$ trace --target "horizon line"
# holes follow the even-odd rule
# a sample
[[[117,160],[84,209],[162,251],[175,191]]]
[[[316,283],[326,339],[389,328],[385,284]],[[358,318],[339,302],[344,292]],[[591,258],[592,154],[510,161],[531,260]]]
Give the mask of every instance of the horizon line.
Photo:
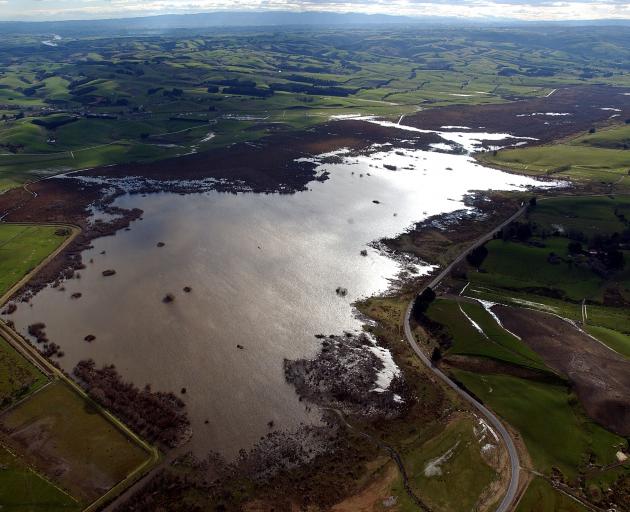
[[[295,10],[271,9],[243,9],[239,10],[227,9],[215,9],[210,11],[174,12],[137,14],[107,15],[103,17],[70,18],[50,19],[10,18],[4,19],[0,17],[0,23],[31,23],[35,24],[58,23],[86,22],[93,21],[116,21],[133,20],[171,16],[176,17],[194,16],[218,14],[280,14],[309,15],[325,14],[337,16],[359,16],[367,18],[387,18],[408,20],[410,23],[435,20],[439,19],[466,22],[474,24],[489,23],[532,24],[549,24],[578,23],[582,24],[616,22],[630,22],[630,17],[615,17],[584,19],[575,18],[559,19],[548,18],[535,20],[507,17],[450,15],[428,14],[420,14],[416,15],[408,14],[400,15],[381,13],[366,13],[357,11]],[[286,23],[278,23],[278,25],[290,25]]]

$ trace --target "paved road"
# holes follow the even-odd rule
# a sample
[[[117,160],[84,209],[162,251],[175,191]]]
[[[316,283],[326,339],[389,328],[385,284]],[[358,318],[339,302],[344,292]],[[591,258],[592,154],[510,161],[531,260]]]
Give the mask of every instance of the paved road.
[[[405,313],[404,330],[406,339],[415,353],[429,369],[447,385],[479,411],[499,434],[503,440],[508,451],[511,468],[510,481],[507,492],[495,512],[507,512],[515,500],[518,488],[520,469],[520,462],[515,445],[509,433],[498,418],[488,409],[456,384],[445,374],[441,370],[434,366],[430,360],[419,347],[411,328],[410,321],[411,313],[414,301],[412,299]],[[422,293],[426,288],[434,288],[450,273],[453,268],[463,260],[470,251],[482,245],[493,238],[494,234],[522,215],[528,207],[523,205],[517,212],[487,234],[479,238],[446,267],[429,283],[418,292]]]

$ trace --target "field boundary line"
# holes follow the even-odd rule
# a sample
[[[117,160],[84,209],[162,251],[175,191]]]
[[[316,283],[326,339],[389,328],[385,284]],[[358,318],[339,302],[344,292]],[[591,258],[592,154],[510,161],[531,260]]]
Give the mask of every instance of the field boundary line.
[[[79,505],[78,499],[71,494],[66,490],[62,488],[52,481],[46,476],[42,474],[31,466],[32,465],[24,465],[28,471],[32,472],[38,477],[45,481],[63,494],[69,497],[73,501]],[[8,446],[0,440],[0,446],[8,452],[12,456],[16,459],[21,461],[22,459],[18,454],[14,452],[12,448]]]
[[[46,358],[30,343],[12,328],[7,325],[5,321],[0,319],[0,335],[13,347],[50,378],[51,382],[60,381],[66,384],[73,392],[93,406],[105,419],[124,435],[139,446],[148,454],[148,458],[105,493],[84,508],[84,512],[94,512],[121,493],[161,460],[161,455],[158,449],[145,441],[109,411],[94,400],[70,377]],[[82,231],[80,227],[75,225],[50,223],[46,224],[10,223],[20,225],[63,227],[72,229],[72,233],[62,244],[12,287],[0,298],[0,307],[5,303],[27,283],[31,278],[64,250]],[[24,400],[30,398],[34,393],[30,393]]]
[[[4,222],[3,220],[0,225],[4,224],[9,225],[19,225],[27,227],[54,227],[70,229],[71,233],[56,249],[42,260],[31,270],[16,283],[7,290],[0,298],[0,307],[4,306],[10,299],[15,294],[32,279],[32,277],[45,267],[71,244],[82,231],[80,227],[76,225],[59,223],[51,223],[39,224]]]

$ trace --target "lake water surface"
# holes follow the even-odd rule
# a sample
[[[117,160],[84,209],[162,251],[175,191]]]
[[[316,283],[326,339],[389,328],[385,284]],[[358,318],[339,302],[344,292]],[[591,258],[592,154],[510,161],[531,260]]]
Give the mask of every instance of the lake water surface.
[[[100,365],[114,363],[122,376],[140,386],[150,382],[153,389],[178,392],[182,387],[194,430],[192,448],[201,455],[212,449],[231,457],[269,431],[268,422],[273,420],[276,428],[291,428],[302,422],[318,422],[318,413],[308,411],[283,376],[283,358],[313,357],[320,345],[314,334],[339,334],[345,330],[360,330],[361,324],[350,304],[358,298],[384,291],[401,269],[398,263],[366,245],[375,240],[396,235],[425,217],[463,208],[462,198],[469,190],[513,189],[535,184],[533,180],[478,166],[469,156],[423,151],[397,150],[385,146],[370,156],[344,157],[343,163],[323,164],[331,179],[310,184],[310,190],[290,195],[229,194],[212,192],[182,196],[177,194],[127,195],[115,201],[117,206],[143,208],[143,219],[113,237],[98,239],[82,257],[87,266],[79,278],[65,282],[65,292],[47,287],[34,297],[31,306],[21,304],[12,319],[23,334],[30,323],[44,321],[49,338],[60,345],[66,356],[58,360],[69,372],[80,359],[92,358]],[[176,295],[173,304],[161,302],[166,292]],[[102,277],[104,269],[116,269],[115,277]],[[341,286],[349,290],[343,298],[334,290]],[[83,340],[88,333],[97,336],[91,344]],[[382,168],[384,163],[397,166],[396,172]],[[71,299],[70,294],[80,291],[81,299]],[[181,291],[191,285],[191,294]]]

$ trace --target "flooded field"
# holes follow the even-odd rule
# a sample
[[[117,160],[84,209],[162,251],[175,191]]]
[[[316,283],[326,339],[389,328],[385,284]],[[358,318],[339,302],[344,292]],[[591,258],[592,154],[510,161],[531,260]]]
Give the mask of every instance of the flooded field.
[[[534,180],[481,167],[467,155],[393,148],[384,145],[368,155],[352,156],[342,153],[318,161],[319,171],[331,173],[327,182],[311,182],[309,190],[289,195],[243,193],[239,195],[223,193],[127,195],[117,199],[115,206],[144,209],[143,218],[115,236],[97,239],[83,257],[86,267],[79,278],[64,282],[65,290],[46,288],[34,297],[30,305],[20,304],[12,319],[23,334],[33,322],[45,322],[47,335],[66,353],[58,362],[69,372],[82,359],[93,358],[98,365],[114,364],[122,376],[140,386],[150,384],[154,390],[175,391],[187,404],[194,431],[192,447],[199,455],[213,449],[229,457],[248,447],[272,428],[290,429],[302,422],[318,422],[319,413],[309,411],[283,376],[283,360],[314,356],[320,343],[315,334],[339,334],[346,330],[360,331],[361,323],[351,305],[356,299],[384,291],[402,269],[401,264],[368,245],[371,241],[393,236],[427,216],[463,209],[462,197],[470,190],[513,189],[535,184]],[[474,134],[467,132],[464,147],[469,148]],[[429,270],[422,262],[413,262],[417,271]],[[115,275],[103,277],[104,270],[115,270]],[[173,301],[164,302],[165,295],[172,294]]]

